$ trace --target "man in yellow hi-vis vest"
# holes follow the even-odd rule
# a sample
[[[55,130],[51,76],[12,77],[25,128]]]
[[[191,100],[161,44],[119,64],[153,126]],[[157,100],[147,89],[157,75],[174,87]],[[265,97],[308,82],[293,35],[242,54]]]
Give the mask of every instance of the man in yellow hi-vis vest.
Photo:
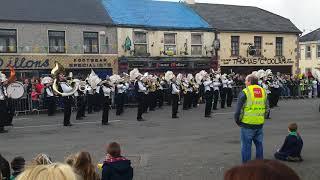
[[[251,160],[251,152],[252,140],[256,147],[256,159],[263,159],[263,126],[268,108],[267,95],[265,91],[262,87],[258,86],[258,78],[253,75],[248,75],[246,78],[246,87],[239,95],[237,106],[235,114],[235,120],[237,124],[241,127],[241,135],[242,157],[242,162],[245,163]]]

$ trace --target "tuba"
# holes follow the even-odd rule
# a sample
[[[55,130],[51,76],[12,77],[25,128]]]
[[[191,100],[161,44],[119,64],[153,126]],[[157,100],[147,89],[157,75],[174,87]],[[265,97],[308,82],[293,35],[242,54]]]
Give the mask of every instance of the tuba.
[[[74,94],[78,89],[79,85],[79,83],[78,81],[74,79],[70,80],[67,82],[72,88],[72,90],[71,91],[66,93],[62,92],[59,91],[58,84],[57,85],[59,76],[60,73],[64,73],[65,71],[64,67],[59,63],[57,62],[55,63],[55,67],[52,69],[51,74],[54,80],[53,81],[53,90],[58,94],[62,96],[70,96]]]

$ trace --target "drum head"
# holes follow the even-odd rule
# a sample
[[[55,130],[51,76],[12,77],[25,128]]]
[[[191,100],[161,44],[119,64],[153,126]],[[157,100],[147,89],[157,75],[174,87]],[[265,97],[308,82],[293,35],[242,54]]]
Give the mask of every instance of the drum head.
[[[7,88],[7,93],[9,98],[16,99],[18,99],[22,97],[24,93],[24,88],[22,84],[23,83],[15,82],[10,84],[9,84]]]

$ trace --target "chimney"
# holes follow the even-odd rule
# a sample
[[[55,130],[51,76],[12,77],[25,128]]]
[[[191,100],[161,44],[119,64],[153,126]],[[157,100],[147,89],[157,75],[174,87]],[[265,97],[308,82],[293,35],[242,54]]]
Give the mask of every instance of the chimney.
[[[195,4],[195,0],[185,0],[185,3],[190,4]]]

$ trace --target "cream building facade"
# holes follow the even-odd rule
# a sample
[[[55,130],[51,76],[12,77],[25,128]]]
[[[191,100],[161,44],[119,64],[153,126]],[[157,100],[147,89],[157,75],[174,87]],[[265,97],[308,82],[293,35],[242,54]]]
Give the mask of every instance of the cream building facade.
[[[320,68],[320,29],[318,29],[314,31],[301,37],[299,45],[300,45],[300,60],[299,65],[302,73],[306,74],[306,73],[310,72],[312,68]]]
[[[188,5],[194,10],[212,26],[213,26],[217,33],[217,38],[220,42],[220,47],[217,52],[218,66],[222,72],[228,73],[233,72],[246,74],[259,69],[270,69],[275,72],[279,72],[291,74],[299,73],[298,49],[299,43],[299,35],[301,32],[290,20],[280,16],[256,7],[246,6],[241,6],[217,4],[209,4],[195,3]]]
[[[128,71],[134,68],[138,68],[142,71],[155,72],[163,72],[166,70],[172,70],[176,71],[189,72],[201,69],[210,69],[211,67],[212,58],[214,55],[213,43],[215,35],[215,32],[203,31],[170,30],[155,30],[136,28],[118,28],[117,32],[118,40],[118,55],[120,56],[120,66],[125,67],[121,63],[123,60],[127,59],[124,64],[127,63]],[[130,48],[126,47],[126,43],[130,38]]]

